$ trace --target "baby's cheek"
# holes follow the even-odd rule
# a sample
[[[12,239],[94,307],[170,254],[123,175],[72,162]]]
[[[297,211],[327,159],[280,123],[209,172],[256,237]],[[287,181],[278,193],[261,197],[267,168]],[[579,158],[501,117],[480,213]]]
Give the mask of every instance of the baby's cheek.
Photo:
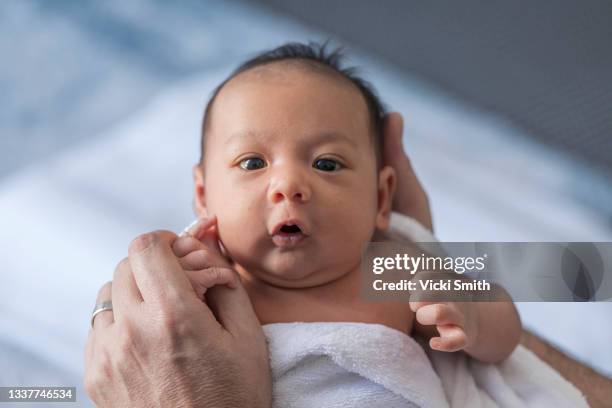
[[[354,260],[360,260],[363,247],[366,243],[371,242],[375,229],[370,225],[360,220],[354,220],[351,222],[347,222],[343,228],[339,229],[333,233],[333,238],[329,240],[328,245],[333,246],[334,251],[347,257]]]
[[[261,258],[264,253],[265,235],[258,236],[254,233],[253,229],[248,226],[237,226],[228,225],[227,228],[220,229],[219,234],[227,257],[246,268],[252,268],[260,262]]]

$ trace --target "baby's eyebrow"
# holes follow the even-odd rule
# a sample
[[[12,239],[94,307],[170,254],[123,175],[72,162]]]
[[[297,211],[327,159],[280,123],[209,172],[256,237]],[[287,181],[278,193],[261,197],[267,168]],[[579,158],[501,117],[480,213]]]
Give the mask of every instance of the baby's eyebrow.
[[[327,142],[341,142],[348,143],[354,147],[358,146],[353,139],[341,132],[335,131],[324,131],[326,132],[321,132],[309,137],[297,139],[298,143],[302,142],[304,144],[311,145],[315,145]],[[253,139],[256,141],[263,143],[267,143],[274,142],[276,138],[274,134],[268,134],[251,130],[238,132],[229,137],[226,143],[227,145],[248,139]]]
[[[344,142],[356,147],[356,143],[354,139],[340,132],[330,131],[332,132],[326,132],[320,133],[314,136],[312,140],[315,144],[319,144],[325,142]]]

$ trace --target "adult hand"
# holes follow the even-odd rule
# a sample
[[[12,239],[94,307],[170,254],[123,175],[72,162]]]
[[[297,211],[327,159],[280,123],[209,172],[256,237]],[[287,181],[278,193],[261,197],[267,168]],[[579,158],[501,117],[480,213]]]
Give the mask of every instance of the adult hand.
[[[211,407],[271,407],[271,383],[267,349],[264,335],[247,295],[239,281],[237,287],[215,286],[206,291],[206,304],[198,297],[172,250],[176,235],[167,231],[157,231],[139,236],[130,244],[128,257],[122,260],[116,268],[112,284],[106,283],[99,292],[97,303],[112,299],[114,311],[98,313],[88,337],[85,353],[85,389],[96,405],[104,407],[200,406]]]
[[[417,177],[412,167],[411,162],[404,149],[402,141],[403,131],[403,119],[401,114],[397,112],[391,112],[384,117],[384,136],[383,161],[385,165],[389,165],[395,169],[397,180],[395,193],[392,205],[392,210],[409,216],[417,220],[427,228],[433,232],[433,226],[432,219],[428,197]]]

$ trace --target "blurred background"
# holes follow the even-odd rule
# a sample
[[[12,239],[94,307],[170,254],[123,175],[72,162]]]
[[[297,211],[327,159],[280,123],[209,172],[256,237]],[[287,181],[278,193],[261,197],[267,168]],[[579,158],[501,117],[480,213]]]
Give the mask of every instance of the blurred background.
[[[323,1],[273,0],[241,2],[207,0],[171,2],[137,0],[96,2],[9,0],[0,3],[0,256],[2,260],[0,298],[0,385],[62,385],[78,387],[77,406],[91,406],[82,388],[83,352],[96,291],[112,274],[132,238],[145,231],[162,228],[179,231],[192,220],[191,166],[199,159],[199,129],[202,111],[212,89],[248,56],[288,41],[322,41],[328,38],[347,48],[347,65],[358,66],[390,109],[402,112],[405,118],[404,144],[431,199],[436,235],[444,241],[612,241],[612,3],[607,1],[507,2],[447,1]],[[518,305],[524,324],[570,355],[612,376],[612,308],[610,303],[522,303]]]

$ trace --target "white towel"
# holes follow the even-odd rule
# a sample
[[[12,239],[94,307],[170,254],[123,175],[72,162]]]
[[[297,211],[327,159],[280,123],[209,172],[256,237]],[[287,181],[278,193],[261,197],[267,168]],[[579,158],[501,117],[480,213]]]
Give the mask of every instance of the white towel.
[[[588,407],[582,394],[554,370],[521,345],[503,362],[496,364],[486,364],[473,359],[463,353],[445,353],[431,350],[406,334],[382,325],[346,322],[323,322],[309,323],[298,322],[269,324],[263,326],[268,343],[273,382],[273,407],[386,407],[556,407]],[[389,233],[416,242],[435,242],[435,237],[416,221],[393,212]]]
[[[335,323],[321,322],[317,323],[276,323],[263,326],[268,343],[273,382],[273,407],[362,407],[366,408],[381,407],[448,407],[442,385],[423,350],[412,338],[396,330],[381,325],[349,322]]]

